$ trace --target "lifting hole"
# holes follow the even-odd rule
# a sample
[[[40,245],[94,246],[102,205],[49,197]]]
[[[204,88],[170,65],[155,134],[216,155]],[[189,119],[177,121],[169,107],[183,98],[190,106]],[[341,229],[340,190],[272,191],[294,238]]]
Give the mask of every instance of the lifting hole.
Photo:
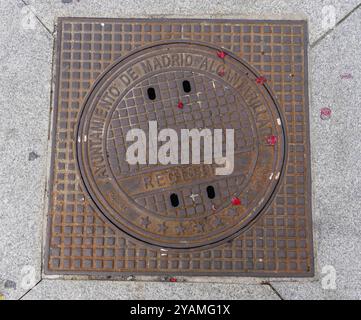
[[[151,87],[147,89],[147,93],[150,100],[155,100],[156,98],[156,93],[154,88],[152,87]]]
[[[191,90],[191,85],[189,81],[188,80],[184,80],[183,83],[183,89],[185,93],[189,93]]]
[[[179,199],[177,195],[177,194],[174,193],[170,195],[170,200],[173,207],[178,207],[179,205]]]
[[[206,189],[208,198],[210,199],[214,199],[216,195],[215,192],[215,190],[213,186],[208,186]]]

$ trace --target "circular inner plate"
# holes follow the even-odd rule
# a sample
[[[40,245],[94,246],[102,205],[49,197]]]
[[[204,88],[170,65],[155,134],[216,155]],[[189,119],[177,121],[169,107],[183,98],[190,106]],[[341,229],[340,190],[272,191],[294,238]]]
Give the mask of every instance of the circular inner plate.
[[[284,161],[285,139],[281,116],[274,99],[266,85],[255,80],[260,76],[244,62],[230,54],[220,58],[220,48],[200,43],[176,41],[158,44],[135,51],[115,63],[107,69],[94,85],[84,104],[78,125],[77,159],[83,183],[98,210],[118,228],[141,241],[167,248],[193,248],[213,245],[231,238],[243,230],[263,211],[272,197],[280,176]],[[204,144],[200,145],[200,164],[161,164],[155,160],[157,150],[161,154],[163,145],[167,142],[157,141],[157,134],[163,129],[174,129],[179,135],[179,150],[181,150],[181,129],[211,129],[214,140],[216,129],[221,129],[223,157],[226,151],[226,129],[234,129],[234,169],[230,174],[218,175],[215,169],[225,167],[229,169],[232,165],[231,160],[224,164],[210,163],[203,158]],[[126,158],[127,150],[135,141],[127,141],[126,136],[130,129],[142,129],[145,134],[146,164],[129,164]],[[277,143],[271,146],[267,140],[270,136],[277,137]],[[153,150],[149,155],[148,147],[153,145]]]

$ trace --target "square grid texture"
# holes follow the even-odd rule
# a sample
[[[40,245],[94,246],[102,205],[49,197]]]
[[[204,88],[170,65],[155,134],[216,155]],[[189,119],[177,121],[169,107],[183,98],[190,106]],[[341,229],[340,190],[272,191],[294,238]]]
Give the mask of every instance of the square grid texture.
[[[312,236],[310,160],[307,75],[307,23],[303,21],[210,20],[178,19],[158,19],[59,18],[58,23],[56,85],[54,107],[52,153],[50,180],[48,225],[45,255],[45,274],[82,274],[96,276],[135,274],[162,275],[176,274],[189,275],[217,275],[291,277],[313,276],[314,270]],[[76,142],[75,131],[83,99],[100,73],[115,60],[132,50],[155,41],[172,39],[186,39],[212,43],[231,51],[254,67],[267,78],[267,82],[276,95],[287,126],[288,151],[284,177],[278,192],[270,206],[254,224],[238,237],[227,243],[205,250],[192,250],[182,253],[169,251],[165,254],[158,248],[136,241],[113,226],[96,213],[81,187],[79,174],[76,168]]]
[[[220,85],[214,82],[205,81],[203,77],[189,72],[177,71],[176,75],[156,75],[143,81],[138,88],[127,94],[120,103],[119,110],[115,111],[110,126],[111,130],[108,137],[109,151],[114,154],[126,154],[126,150],[133,142],[126,142],[126,133],[132,128],[141,128],[149,137],[148,122],[156,120],[159,126],[170,127],[180,135],[181,129],[206,128],[221,128],[222,123],[229,123],[234,130],[235,150],[250,147],[253,143],[251,127],[241,123],[241,117],[248,117],[245,112],[240,110],[236,102],[236,97],[230,89],[225,95]],[[176,191],[180,197],[181,208],[174,208],[169,201],[169,195],[162,191],[154,194],[150,193],[144,195],[134,196],[134,200],[141,205],[155,212],[172,216],[187,217],[213,210],[211,205],[220,206],[232,197],[238,191],[238,186],[242,184],[244,179],[238,172],[242,170],[242,166],[247,165],[247,160],[237,159],[233,174],[228,175],[226,179],[213,180],[212,183],[218,195],[211,203],[202,199],[207,197],[205,190],[209,183],[205,181],[202,185],[193,185],[191,189],[185,188],[180,188]],[[117,179],[122,179],[125,174],[136,173],[143,169],[142,175],[146,173],[147,164],[137,164],[129,165],[124,157],[108,158],[109,162]],[[182,82],[185,78],[191,82],[194,89],[190,94],[182,97],[182,102],[186,105],[191,105],[191,108],[182,109],[174,108],[178,103],[180,98]],[[150,103],[147,99],[146,91],[150,84],[157,92],[160,102]],[[162,165],[162,170],[172,170],[172,165]],[[191,193],[199,195],[194,201],[190,197]],[[205,170],[200,176],[207,176],[209,169]],[[236,151],[235,156],[241,158],[241,153]],[[227,152],[224,144],[222,145],[223,153]],[[225,141],[225,132],[221,137]],[[200,154],[204,152],[202,145]],[[233,117],[227,116],[232,113]]]

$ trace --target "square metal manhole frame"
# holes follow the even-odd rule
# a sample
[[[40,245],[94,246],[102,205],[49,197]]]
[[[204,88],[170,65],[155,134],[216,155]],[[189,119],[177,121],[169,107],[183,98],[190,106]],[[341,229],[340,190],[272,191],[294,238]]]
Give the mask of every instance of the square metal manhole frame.
[[[168,19],[58,18],[54,106],[53,110],[51,158],[49,186],[49,201],[44,262],[44,273],[60,275],[88,275],[94,277],[134,275],[233,276],[272,277],[314,277],[314,262],[311,194],[311,177],[308,81],[308,22],[301,20]],[[277,194],[268,208],[248,229],[232,241],[207,250],[191,250],[188,254],[169,251],[166,255],[159,249],[146,244],[141,244],[114,227],[97,214],[81,189],[76,168],[74,128],[76,124],[82,100],[94,81],[109,64],[129,51],[156,40],[184,39],[210,42],[231,51],[254,67],[268,79],[268,84],[276,95],[287,125],[288,139],[288,157],[284,176]]]

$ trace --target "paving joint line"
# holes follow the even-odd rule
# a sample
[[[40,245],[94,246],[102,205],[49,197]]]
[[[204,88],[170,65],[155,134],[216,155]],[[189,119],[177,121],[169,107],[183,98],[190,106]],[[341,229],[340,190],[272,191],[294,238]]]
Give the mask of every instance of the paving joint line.
[[[52,51],[51,67],[50,84],[50,98],[49,111],[48,132],[48,141],[51,140],[52,121],[53,105],[54,94],[55,82],[56,73],[55,70],[56,68],[55,64],[56,58],[56,42],[57,42],[55,38],[53,38]],[[56,25],[54,25],[54,32],[56,32]]]
[[[40,280],[31,288],[27,291],[19,298],[16,300],[21,300],[31,291],[41,283],[43,279],[41,277]]]
[[[361,3],[360,3],[355,7],[341,19],[336,23],[334,27],[330,29],[316,40],[311,44],[310,43],[310,48],[314,48],[317,45],[325,38],[330,34],[340,25],[346,20],[355,12],[360,8],[361,8]]]
[[[53,109],[54,88],[55,84],[55,72],[56,50],[56,40],[53,36],[51,65],[50,84],[49,107],[47,144],[45,152],[46,163],[45,180],[44,186],[43,205],[43,209],[41,235],[41,255],[40,276],[42,276],[44,271],[45,258],[45,254],[44,249],[46,246],[46,240],[47,220],[49,197],[49,177],[51,158],[51,150],[52,146],[51,141],[51,134],[53,123],[52,119]],[[56,25],[54,25],[54,34],[56,31]]]
[[[270,282],[266,281],[265,281],[261,283],[261,285],[265,285],[270,287],[270,288],[277,296],[280,300],[285,300],[281,295],[274,287]]]
[[[55,32],[56,31],[52,32],[51,31],[45,24],[37,15],[32,9],[31,5],[27,3],[23,0],[20,0],[24,5],[29,7],[29,9],[37,20],[48,33],[54,38],[54,34]]]

